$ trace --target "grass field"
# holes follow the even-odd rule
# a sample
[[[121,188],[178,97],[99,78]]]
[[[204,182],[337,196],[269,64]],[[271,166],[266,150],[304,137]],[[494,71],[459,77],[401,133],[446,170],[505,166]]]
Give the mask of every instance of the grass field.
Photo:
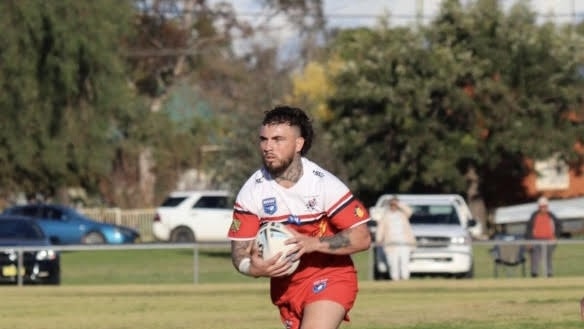
[[[281,328],[277,312],[268,299],[267,280],[259,279],[249,284],[241,284],[119,285],[73,285],[57,287],[6,287],[1,290],[2,304],[0,310],[1,328],[70,329],[215,329],[261,328],[272,329]],[[377,329],[388,328],[411,329],[448,329],[452,328],[477,329],[571,329],[582,328],[584,322],[580,320],[578,301],[584,294],[584,281],[580,278],[522,279],[508,278],[504,279],[446,280],[442,279],[426,280],[361,282],[360,294],[354,308],[350,314],[352,321],[341,328]]]
[[[202,250],[199,259],[199,284],[193,284],[193,252],[189,250],[164,250],[65,252],[62,257],[63,284],[57,287],[31,286],[18,287],[12,286],[1,287],[0,328],[67,329],[166,329],[282,328],[278,315],[268,296],[268,280],[243,277],[232,269],[228,249]],[[354,256],[360,275],[360,294],[351,315],[352,321],[341,328],[377,329],[388,328],[413,329],[531,329],[582,328],[584,324],[580,319],[578,302],[584,295],[584,262],[580,261],[584,245],[559,246],[555,255],[557,274],[554,278],[519,278],[516,274],[494,279],[492,275],[492,263],[486,246],[476,246],[475,251],[476,278],[469,280],[431,278],[397,282],[368,280],[368,253],[361,253]]]

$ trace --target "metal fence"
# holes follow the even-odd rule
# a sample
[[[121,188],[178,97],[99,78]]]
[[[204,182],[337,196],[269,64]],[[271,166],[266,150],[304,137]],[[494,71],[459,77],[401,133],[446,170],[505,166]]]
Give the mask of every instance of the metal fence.
[[[51,249],[58,251],[96,251],[119,250],[153,250],[160,249],[193,250],[193,261],[192,265],[193,273],[193,283],[198,285],[200,273],[206,269],[200,268],[199,259],[201,250],[213,248],[222,248],[229,249],[230,242],[221,242],[217,243],[186,243],[151,243],[137,244],[115,245],[81,245],[51,246]],[[544,241],[526,240],[500,241],[502,240],[488,240],[486,241],[474,241],[473,245],[491,246],[502,245],[541,245],[549,243]],[[39,250],[39,247],[23,246],[1,246],[0,252],[15,252],[18,256],[17,273],[21,273],[23,266],[22,260],[24,252]],[[371,280],[373,280],[374,257],[373,248],[376,247],[372,245],[369,255],[368,266],[368,273],[367,277]],[[577,244],[584,245],[584,240],[572,240],[566,239],[553,242],[559,245],[575,245]],[[19,276],[16,281],[19,286],[23,286],[23,279]]]

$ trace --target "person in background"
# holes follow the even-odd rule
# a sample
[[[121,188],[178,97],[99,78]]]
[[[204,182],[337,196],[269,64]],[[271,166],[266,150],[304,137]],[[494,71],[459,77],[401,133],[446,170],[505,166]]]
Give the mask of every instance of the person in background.
[[[544,250],[546,256],[545,263],[545,272],[549,278],[553,275],[552,257],[555,249],[555,241],[562,231],[561,224],[557,218],[549,209],[549,203],[547,197],[540,197],[538,200],[538,209],[534,211],[526,225],[525,240],[540,240],[550,242],[546,244],[535,244],[529,248],[531,265],[531,276],[536,278],[539,274],[540,265]]]
[[[254,173],[240,189],[234,205],[233,221],[227,236],[232,240],[232,261],[235,268],[242,274],[255,277],[269,277],[272,303],[279,309],[282,322],[286,329],[337,329],[343,320],[349,321],[348,314],[356,299],[358,288],[357,272],[350,255],[370,248],[371,238],[367,223],[371,219],[367,210],[339,178],[305,157],[312,143],[313,130],[311,121],[302,109],[288,106],[278,106],[266,112],[259,131],[258,142],[264,165]],[[288,261],[280,261],[280,254],[264,261],[252,245],[261,225],[267,222],[281,222],[296,235],[286,242],[297,245],[288,254],[295,254],[293,261],[300,259],[299,268],[289,276],[285,275],[292,263]]]
[[[401,280],[408,280],[410,276],[409,266],[410,256],[416,245],[416,241],[409,221],[412,211],[410,207],[404,203],[400,202],[398,198],[394,196],[390,199],[389,208],[384,214],[380,221],[376,235],[376,242],[378,246],[383,246],[386,255],[389,261],[391,279],[396,281]]]

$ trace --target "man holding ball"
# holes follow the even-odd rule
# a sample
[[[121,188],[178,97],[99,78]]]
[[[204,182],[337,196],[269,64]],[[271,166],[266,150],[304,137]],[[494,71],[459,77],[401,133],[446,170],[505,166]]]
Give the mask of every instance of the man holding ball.
[[[305,157],[312,144],[313,130],[311,121],[301,109],[287,106],[278,106],[265,113],[259,133],[259,145],[264,165],[250,177],[240,190],[235,201],[233,220],[228,236],[232,241],[232,259],[234,267],[243,274],[255,277],[270,277],[270,288],[271,300],[279,309],[282,322],[287,329],[338,329],[343,320],[349,321],[348,313],[355,301],[358,289],[356,271],[350,255],[368,249],[371,242],[371,236],[366,223],[370,218],[366,209],[341,180]],[[290,259],[278,254],[264,261],[253,243],[262,223],[281,222],[295,235],[286,242],[295,246],[287,254],[296,254]],[[300,259],[300,264],[292,274],[287,274],[294,261]]]

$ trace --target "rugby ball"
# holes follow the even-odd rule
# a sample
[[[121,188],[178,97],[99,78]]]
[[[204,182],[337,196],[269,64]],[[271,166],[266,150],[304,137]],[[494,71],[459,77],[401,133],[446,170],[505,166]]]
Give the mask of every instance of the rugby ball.
[[[282,252],[281,260],[285,260],[287,252],[295,246],[292,244],[287,245],[283,242],[294,236],[285,226],[285,225],[279,222],[268,222],[261,226],[256,237],[255,243],[263,259],[268,260],[278,253]],[[288,275],[292,274],[298,267],[300,261],[296,260],[292,265],[287,274]],[[289,254],[289,258],[293,256]]]

